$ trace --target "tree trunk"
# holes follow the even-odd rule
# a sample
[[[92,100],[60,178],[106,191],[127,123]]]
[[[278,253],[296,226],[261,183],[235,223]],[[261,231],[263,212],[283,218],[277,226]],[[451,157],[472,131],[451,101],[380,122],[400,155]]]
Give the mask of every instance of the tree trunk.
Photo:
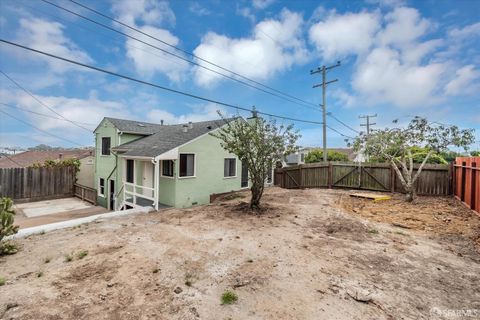
[[[416,194],[415,190],[415,186],[413,185],[408,185],[403,187],[405,187],[406,194],[405,198],[407,202],[413,202],[415,199]]]
[[[260,207],[260,201],[263,194],[263,187],[262,185],[258,185],[254,183],[251,188],[251,195],[250,208],[253,210],[259,209]]]

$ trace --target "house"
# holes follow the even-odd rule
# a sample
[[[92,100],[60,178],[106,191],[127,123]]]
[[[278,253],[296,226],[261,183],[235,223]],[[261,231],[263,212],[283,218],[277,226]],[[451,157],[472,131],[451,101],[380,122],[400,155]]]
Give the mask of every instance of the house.
[[[220,140],[209,134],[231,121],[245,121],[241,118],[236,118],[172,125],[157,124],[105,117],[94,131],[97,151],[95,158],[95,182],[98,195],[97,203],[112,210],[140,206],[151,206],[157,209],[161,206],[182,207],[210,203],[210,195],[239,190],[249,186],[247,169],[235,155],[229,153],[221,147]]]
[[[324,150],[321,148],[310,147],[306,147],[301,149],[297,152],[286,156],[283,165],[286,166],[292,166],[302,164],[304,164],[306,155],[311,151],[317,149]],[[327,152],[330,151],[334,151],[345,154],[347,156],[349,161],[353,161],[355,160],[357,156],[351,148],[327,148]]]
[[[77,183],[92,188],[94,187],[94,151],[89,149],[79,149],[69,150],[55,149],[57,150],[39,151],[26,151],[12,155],[10,155],[0,158],[0,168],[16,168],[29,167],[35,164],[43,164],[45,161],[50,160],[57,161],[69,159],[78,159],[80,162],[80,167],[76,177],[77,179]]]

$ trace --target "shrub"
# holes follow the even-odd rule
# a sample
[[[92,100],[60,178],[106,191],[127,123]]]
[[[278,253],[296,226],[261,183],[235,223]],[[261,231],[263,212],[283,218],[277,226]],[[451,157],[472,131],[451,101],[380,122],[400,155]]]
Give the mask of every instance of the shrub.
[[[323,162],[323,150],[319,149],[315,149],[311,151],[305,156],[305,163],[308,163]],[[344,153],[332,150],[327,150],[327,160],[330,161],[348,161],[348,156]]]
[[[221,297],[221,303],[222,305],[231,304],[235,303],[238,299],[238,297],[235,292],[228,290],[224,292]]]
[[[7,280],[3,277],[0,277],[0,286],[1,286],[5,285],[6,281]]]
[[[64,258],[64,262],[71,262],[73,259],[73,255],[71,254],[65,254]]]
[[[18,226],[14,226],[14,217],[15,213],[12,207],[14,202],[9,198],[4,198],[6,197],[0,199],[0,255],[7,254],[12,254],[18,251],[17,246],[7,241],[3,241],[3,238],[14,234],[18,232]]]
[[[77,259],[82,259],[88,255],[88,251],[87,250],[83,250],[78,253],[77,254]]]

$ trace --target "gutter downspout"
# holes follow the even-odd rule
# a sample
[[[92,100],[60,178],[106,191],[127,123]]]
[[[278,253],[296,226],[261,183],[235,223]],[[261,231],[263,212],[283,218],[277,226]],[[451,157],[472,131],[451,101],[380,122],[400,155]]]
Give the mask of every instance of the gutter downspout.
[[[151,161],[154,166],[154,207],[157,212],[158,210],[159,204],[158,206],[159,198],[159,167],[160,161],[153,158]]]

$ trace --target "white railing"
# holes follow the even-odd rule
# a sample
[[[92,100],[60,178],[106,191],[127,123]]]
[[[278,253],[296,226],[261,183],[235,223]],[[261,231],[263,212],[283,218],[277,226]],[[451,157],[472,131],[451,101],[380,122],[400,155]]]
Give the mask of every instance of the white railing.
[[[154,203],[155,203],[155,196],[154,198],[155,189],[151,187],[143,186],[132,183],[127,182],[123,182],[124,187],[123,190],[123,202],[128,205],[135,207],[137,206],[137,197],[145,199],[150,200]],[[128,201],[129,197],[132,197],[132,202]],[[151,196],[148,195],[148,192],[150,192]]]

